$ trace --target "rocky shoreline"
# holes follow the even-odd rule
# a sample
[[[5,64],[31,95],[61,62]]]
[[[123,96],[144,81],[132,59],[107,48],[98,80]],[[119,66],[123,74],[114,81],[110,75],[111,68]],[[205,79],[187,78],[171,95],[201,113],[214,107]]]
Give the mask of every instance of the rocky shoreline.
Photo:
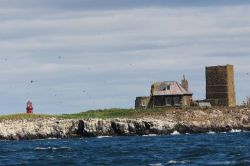
[[[161,135],[170,134],[176,131],[182,134],[189,133],[223,132],[227,132],[233,130],[239,130],[250,131],[250,110],[246,109],[236,110],[227,109],[223,110],[196,110],[192,111],[188,110],[175,110],[167,113],[163,116],[146,116],[142,118],[134,119],[118,119],[120,118],[112,119],[68,119],[48,118],[30,119],[8,120],[0,120],[0,140],[28,140],[33,139],[56,138],[94,137],[99,136],[122,136],[145,135],[154,134]]]

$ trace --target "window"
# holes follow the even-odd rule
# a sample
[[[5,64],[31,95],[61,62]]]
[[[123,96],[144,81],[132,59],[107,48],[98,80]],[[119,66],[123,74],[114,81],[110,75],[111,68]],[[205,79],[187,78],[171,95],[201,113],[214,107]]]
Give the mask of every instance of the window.
[[[162,88],[163,91],[170,90],[170,85],[165,86],[167,87]]]

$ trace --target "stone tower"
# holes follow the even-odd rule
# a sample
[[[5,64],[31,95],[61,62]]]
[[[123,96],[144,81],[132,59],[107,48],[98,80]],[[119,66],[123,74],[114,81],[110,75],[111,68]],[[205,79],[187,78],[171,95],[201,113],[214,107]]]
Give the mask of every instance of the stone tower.
[[[232,107],[236,106],[235,86],[234,85],[234,69],[233,65],[228,65],[224,66],[216,66],[206,67],[206,99],[211,102],[212,105],[217,106],[227,106]]]

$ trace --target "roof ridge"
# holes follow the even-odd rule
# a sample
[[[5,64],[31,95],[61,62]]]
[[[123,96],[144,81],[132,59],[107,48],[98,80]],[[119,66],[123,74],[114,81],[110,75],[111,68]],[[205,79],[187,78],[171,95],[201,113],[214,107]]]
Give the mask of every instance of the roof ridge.
[[[163,83],[171,83],[169,82],[174,83],[178,83],[178,81],[160,81],[152,83],[155,84],[160,83],[158,84]]]
[[[188,91],[187,90],[183,88],[181,84],[177,82],[177,85],[180,89],[183,94],[187,94],[186,93],[187,92],[188,94]],[[183,90],[184,90],[184,91],[183,92]],[[184,93],[184,92],[185,92],[185,93]]]
[[[172,95],[170,94],[175,95],[175,94],[178,95],[187,95],[192,94],[192,93],[188,91],[184,88],[180,82],[176,81],[166,81],[162,82],[157,82],[152,85],[156,85],[157,88],[155,88],[153,93],[153,95],[155,91],[155,94],[164,95]],[[173,89],[171,88],[171,89],[166,91],[163,87],[167,87],[170,83],[170,86],[174,88]]]

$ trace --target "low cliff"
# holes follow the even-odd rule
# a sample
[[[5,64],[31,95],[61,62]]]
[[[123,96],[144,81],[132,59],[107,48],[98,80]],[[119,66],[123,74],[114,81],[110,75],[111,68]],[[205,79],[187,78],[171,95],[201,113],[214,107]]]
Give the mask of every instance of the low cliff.
[[[185,110],[174,110],[166,112],[162,115],[146,115],[143,117],[135,119],[122,118],[108,119],[78,119],[46,118],[28,119],[6,120],[7,119],[0,120],[0,139],[14,140],[25,139],[37,139],[54,137],[59,138],[85,137],[102,136],[114,136],[118,135],[125,136],[136,135],[159,134],[169,134],[177,131],[180,133],[202,133],[211,131],[218,132],[230,131],[230,130],[234,129],[250,131],[250,110],[246,109],[236,110],[225,109],[225,110],[219,109],[221,110],[195,110],[191,111]]]

